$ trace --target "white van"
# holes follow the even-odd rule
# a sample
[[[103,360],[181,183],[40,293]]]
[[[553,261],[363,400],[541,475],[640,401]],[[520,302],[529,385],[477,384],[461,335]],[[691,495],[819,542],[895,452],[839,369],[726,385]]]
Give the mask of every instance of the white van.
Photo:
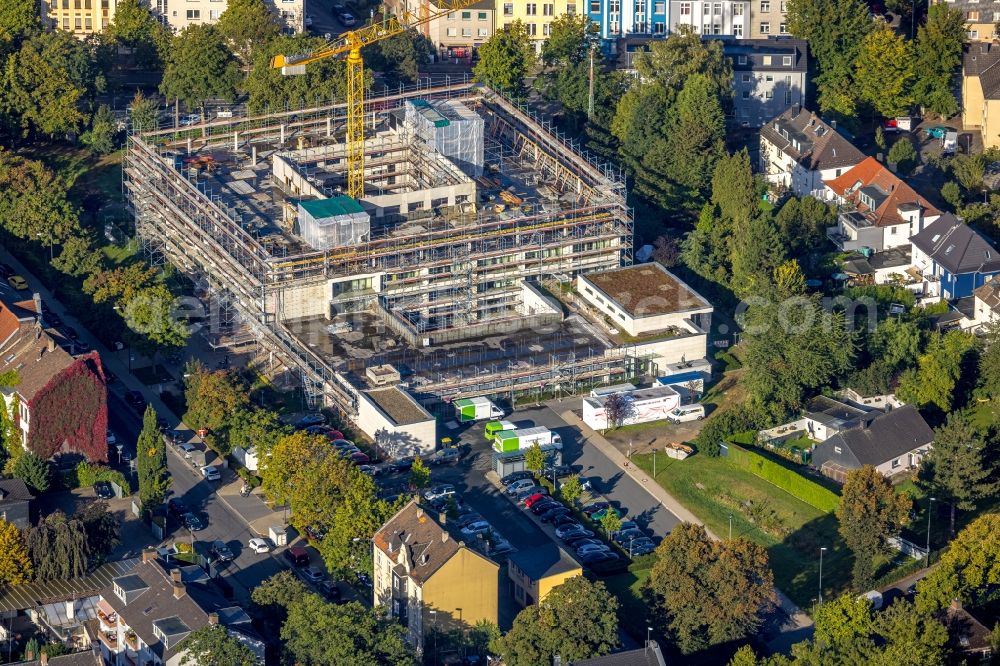
[[[702,420],[705,416],[705,410],[703,405],[699,404],[693,404],[691,405],[681,406],[671,411],[668,418],[675,423],[697,420]]]

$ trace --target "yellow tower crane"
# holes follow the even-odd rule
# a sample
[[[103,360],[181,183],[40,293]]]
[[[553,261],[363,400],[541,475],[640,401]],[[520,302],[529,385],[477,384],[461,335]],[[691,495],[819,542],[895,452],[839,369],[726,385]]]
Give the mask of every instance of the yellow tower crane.
[[[347,195],[360,200],[364,194],[364,74],[361,50],[364,46],[397,35],[455,11],[470,6],[479,0],[447,0],[438,5],[439,9],[430,13],[423,4],[419,19],[406,12],[401,19],[390,17],[382,22],[374,22],[355,31],[346,32],[310,53],[291,56],[277,55],[271,60],[271,67],[281,69],[283,75],[303,75],[307,64],[327,58],[347,53],[347,117],[346,150],[348,176],[347,181]]]

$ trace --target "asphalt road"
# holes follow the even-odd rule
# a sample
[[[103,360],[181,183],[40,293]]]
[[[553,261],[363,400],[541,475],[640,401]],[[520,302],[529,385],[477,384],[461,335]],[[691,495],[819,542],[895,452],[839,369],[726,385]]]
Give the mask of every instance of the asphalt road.
[[[334,9],[334,4],[339,4],[344,0],[307,0],[305,13],[307,17],[312,17],[312,25],[307,27],[307,31],[320,36],[324,36],[328,34],[333,37],[349,29],[339,17],[344,13],[353,13],[348,6],[343,9]],[[360,16],[354,15],[357,20],[356,28],[362,25],[371,17],[367,16]]]

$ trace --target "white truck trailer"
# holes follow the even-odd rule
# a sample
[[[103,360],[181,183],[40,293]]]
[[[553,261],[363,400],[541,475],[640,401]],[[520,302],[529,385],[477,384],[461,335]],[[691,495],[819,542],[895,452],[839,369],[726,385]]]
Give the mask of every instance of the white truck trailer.
[[[485,397],[462,398],[454,401],[455,412],[459,421],[463,423],[477,421],[487,419],[498,419],[504,416],[503,410],[496,406],[492,401]]]
[[[501,453],[507,453],[526,450],[537,444],[541,447],[556,446],[561,446],[561,436],[545,427],[532,427],[522,429],[501,431],[494,436],[494,451]]]

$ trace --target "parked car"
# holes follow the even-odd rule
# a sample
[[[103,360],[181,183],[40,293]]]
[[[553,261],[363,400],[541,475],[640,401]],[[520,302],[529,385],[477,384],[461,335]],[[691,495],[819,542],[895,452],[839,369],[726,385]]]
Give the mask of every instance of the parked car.
[[[524,502],[524,506],[529,509],[535,504],[547,498],[548,496],[544,494],[537,492],[525,498]]]
[[[115,494],[113,489],[110,483],[106,481],[98,481],[94,486],[95,493],[98,498],[106,500],[114,498]]]
[[[610,506],[609,502],[603,501],[595,501],[583,507],[582,510],[586,515],[591,516],[595,513]]]
[[[106,434],[106,439],[108,447],[114,447],[117,443],[117,438],[115,434],[109,429],[107,429]]]
[[[305,430],[308,434],[319,435],[327,435],[331,430],[328,426],[324,425],[313,425],[305,428]]]
[[[635,541],[624,545],[628,548],[630,556],[635,557],[647,554],[656,550],[656,544],[649,538],[644,536],[644,538],[635,540]]]
[[[366,464],[370,462],[369,456],[359,450],[351,453],[348,457],[352,462],[359,465]]]
[[[554,475],[557,479],[575,475],[572,465],[562,464],[564,465],[548,466],[543,470],[542,475],[546,478],[551,480]]]
[[[544,523],[552,522],[558,517],[567,515],[571,513],[569,509],[564,506],[557,504],[542,512],[539,516],[541,521]]]
[[[556,536],[564,540],[569,537],[582,535],[589,536],[593,536],[593,532],[586,529],[579,523],[573,522],[556,529]]]
[[[509,489],[509,486],[521,480],[529,480],[533,479],[533,474],[529,471],[517,471],[504,476],[500,481],[501,485]]]
[[[387,472],[392,473],[408,472],[412,467],[415,460],[411,457],[406,457],[390,462],[386,467]]]
[[[627,530],[620,530],[613,533],[613,540],[617,543],[627,547],[630,541],[643,538],[647,538],[645,534],[639,529],[629,529]]]
[[[197,447],[189,443],[183,443],[178,446],[178,449],[183,453],[184,457],[190,459],[192,455],[192,453],[196,451]]]
[[[299,567],[308,566],[309,562],[309,556],[308,551],[304,548],[296,546],[290,546],[284,553],[284,557],[290,562],[293,567]]]
[[[142,415],[146,407],[146,401],[141,392],[134,390],[130,390],[125,393],[124,400],[133,410]]]
[[[267,553],[271,551],[271,544],[267,539],[259,538],[251,538],[248,542],[248,546],[254,553],[261,554]]]
[[[190,512],[183,515],[183,522],[186,528],[192,531],[199,531],[204,529],[206,525],[202,518],[196,514]]]
[[[23,276],[17,274],[10,276],[7,280],[8,284],[14,289],[18,291],[22,291],[26,290],[30,287],[27,282]]]
[[[312,583],[319,583],[325,580],[325,575],[321,570],[315,567],[309,567],[303,571],[303,576]]]
[[[457,448],[448,448],[437,451],[429,460],[430,465],[438,465],[458,462],[461,457],[461,451]]]
[[[609,562],[613,562],[619,559],[619,556],[615,553],[608,550],[602,551],[591,551],[585,554],[577,556],[582,565],[592,565]]]
[[[461,530],[462,534],[470,538],[474,538],[480,534],[490,532],[492,529],[491,525],[485,520],[479,520],[469,524]]]
[[[518,503],[523,503],[527,498],[537,494],[547,495],[548,493],[547,489],[541,486],[533,486],[520,490],[515,494],[515,498]]]
[[[352,27],[356,25],[357,21],[355,17],[352,14],[344,12],[339,17],[342,23],[347,27]]]
[[[341,595],[340,590],[335,581],[324,581],[319,584],[320,593],[328,600],[336,603],[341,600]]]
[[[295,423],[295,427],[299,429],[304,429],[310,426],[318,425],[326,423],[326,416],[318,412],[305,414]]]
[[[431,501],[439,498],[443,498],[455,494],[454,486],[450,484],[440,484],[442,485],[435,486],[429,489],[424,492],[424,499]]]
[[[593,552],[603,552],[610,551],[610,547],[602,543],[589,543],[585,544],[581,544],[576,547],[576,553],[581,556]]]
[[[567,524],[575,523],[576,521],[574,517],[569,513],[561,513],[550,519],[554,528],[557,528]]]
[[[182,517],[189,513],[189,510],[185,503],[180,498],[172,497],[167,502],[168,511],[173,515],[178,517]]]
[[[201,472],[204,478],[209,481],[216,481],[221,479],[221,475],[218,469],[214,466],[206,466],[201,468]]]
[[[212,555],[220,562],[229,562],[234,559],[234,555],[232,551],[224,541],[217,540],[213,542],[211,550]]]
[[[704,405],[698,404],[692,404],[676,408],[670,412],[668,418],[675,423],[680,423],[690,421],[705,419],[705,410]]]
[[[180,125],[185,127],[194,125],[200,123],[202,119],[200,114],[189,114],[180,119]]]
[[[607,514],[612,513],[620,518],[622,514],[621,512],[613,507],[606,507],[601,509],[590,514],[590,518],[596,522],[601,522]]]
[[[344,0],[334,0],[331,8],[337,12],[342,12],[346,10],[346,5]]]
[[[473,512],[460,514],[454,522],[459,528],[463,528],[476,521],[484,519],[479,513]]]
[[[530,509],[534,515],[539,516],[552,509],[563,506],[560,503],[546,496],[544,500],[535,502],[531,505]]]
[[[359,464],[359,470],[364,473],[374,477],[379,475],[381,471],[381,468],[368,464]]]
[[[310,526],[305,529],[308,541],[321,541],[326,535],[326,530],[320,527],[314,526]]]
[[[636,522],[632,520],[622,520],[619,530],[615,533],[624,531],[632,529],[640,529]]]
[[[574,550],[585,545],[602,545],[601,541],[591,536],[581,535],[568,537],[564,542],[567,547],[574,549]]]

